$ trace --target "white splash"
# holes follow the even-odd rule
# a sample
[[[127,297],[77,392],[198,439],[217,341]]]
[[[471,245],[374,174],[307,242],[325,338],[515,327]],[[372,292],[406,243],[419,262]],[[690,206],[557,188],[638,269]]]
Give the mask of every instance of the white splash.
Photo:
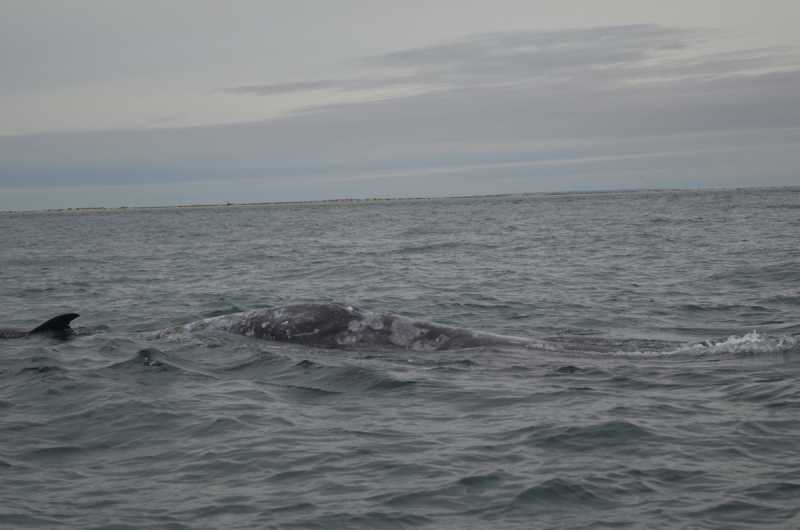
[[[787,352],[798,348],[798,338],[788,335],[775,338],[765,334],[761,334],[755,331],[741,336],[731,336],[726,339],[717,341],[705,341],[688,345],[677,350],[673,353],[680,354],[703,355],[740,354],[744,353],[755,354],[765,354]]]

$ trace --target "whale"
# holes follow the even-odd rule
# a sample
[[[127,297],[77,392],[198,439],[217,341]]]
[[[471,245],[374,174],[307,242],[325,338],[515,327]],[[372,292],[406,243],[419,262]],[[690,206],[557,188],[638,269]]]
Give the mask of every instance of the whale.
[[[0,339],[19,338],[23,338],[35,335],[43,335],[55,338],[65,339],[74,332],[70,326],[71,321],[79,317],[78,313],[67,313],[52,318],[30,330],[17,328],[0,328]]]
[[[501,336],[404,317],[388,311],[376,313],[348,304],[335,302],[326,304],[302,304],[263,309],[225,315],[171,327],[141,335],[145,340],[155,340],[173,336],[182,336],[205,330],[218,330],[263,340],[295,343],[326,348],[340,348],[361,344],[395,346],[417,351],[435,351],[496,345],[527,346],[532,341],[528,339]]]
[[[377,313],[344,303],[337,302],[324,304],[303,304],[261,309],[209,318],[156,331],[142,334],[141,339],[156,340],[172,337],[185,337],[201,331],[221,331],[269,341],[294,343],[324,348],[358,347],[359,345],[397,347],[420,352],[454,350],[485,347],[510,347],[543,350],[578,351],[605,351],[601,345],[590,345],[552,340],[543,340],[499,335],[404,317],[388,311]]]
[[[205,331],[220,331],[268,341],[293,343],[324,348],[343,348],[365,346],[397,347],[420,352],[502,347],[582,353],[637,352],[643,351],[656,352],[673,350],[683,344],[666,341],[659,341],[551,338],[539,339],[500,335],[405,317],[389,311],[378,313],[363,309],[347,303],[335,302],[323,304],[300,304],[229,314],[173,326],[160,330],[139,334],[140,339],[151,341],[174,337],[179,339]],[[0,339],[8,339],[41,336],[65,340],[75,336],[94,335],[97,331],[71,328],[70,323],[80,316],[76,313],[67,313],[54,317],[33,329],[0,327]]]

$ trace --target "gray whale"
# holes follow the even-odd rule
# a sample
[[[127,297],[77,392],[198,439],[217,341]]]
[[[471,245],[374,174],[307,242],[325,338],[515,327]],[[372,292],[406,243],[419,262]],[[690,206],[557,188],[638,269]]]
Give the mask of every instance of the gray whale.
[[[403,317],[390,312],[376,313],[343,303],[293,305],[225,315],[167,328],[163,330],[143,334],[142,339],[151,340],[184,335],[203,330],[218,330],[270,341],[289,342],[328,348],[338,348],[361,344],[401,347],[416,351],[435,351],[498,346],[570,351],[599,350],[595,347],[567,344],[558,342],[503,336]]]
[[[34,335],[45,335],[57,338],[66,338],[71,335],[73,331],[69,323],[80,315],[73,313],[68,313],[57,316],[30,330],[15,328],[0,328],[0,338],[22,338]]]

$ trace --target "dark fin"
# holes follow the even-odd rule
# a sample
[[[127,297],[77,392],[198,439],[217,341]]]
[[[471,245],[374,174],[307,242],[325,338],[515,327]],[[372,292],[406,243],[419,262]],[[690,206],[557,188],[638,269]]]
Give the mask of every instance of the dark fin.
[[[80,316],[75,313],[68,313],[53,318],[42,324],[29,332],[30,334],[48,332],[64,331],[70,329],[70,322]]]

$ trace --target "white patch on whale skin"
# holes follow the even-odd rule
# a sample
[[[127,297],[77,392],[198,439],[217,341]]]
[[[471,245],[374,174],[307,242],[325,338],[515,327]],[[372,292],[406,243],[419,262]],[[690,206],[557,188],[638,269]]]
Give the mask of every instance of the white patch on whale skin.
[[[251,322],[258,318],[266,316],[272,310],[268,309],[262,309],[219,316],[185,324],[170,327],[160,331],[142,334],[142,337],[147,340],[154,340],[174,336],[179,336],[202,330],[219,330],[237,333],[238,332],[251,337],[255,336],[255,328],[256,322]],[[244,333],[237,330],[243,328]]]
[[[355,343],[362,339],[362,333],[349,333],[345,332],[336,335],[335,340],[337,344],[343,346]]]
[[[437,350],[444,344],[449,341],[449,337],[444,335],[440,335],[437,339],[431,340],[421,339],[411,344],[411,349],[417,351],[433,351]]]
[[[393,344],[403,347],[409,347],[416,338],[424,331],[417,327],[416,327],[412,321],[398,320],[392,321],[391,330],[391,335],[388,340]]]
[[[361,319],[351,320],[348,324],[348,330],[354,332],[361,332],[369,327],[373,330],[380,330],[384,329],[384,323],[382,315],[371,313],[367,313]]]
[[[377,331],[384,329],[384,321],[382,315],[372,313],[366,316],[364,320],[366,325],[368,325],[372,329]]]
[[[546,344],[542,342],[534,341],[528,341],[524,343],[524,348],[537,349],[542,349],[546,350],[548,349],[553,350],[557,349],[551,346]]]

